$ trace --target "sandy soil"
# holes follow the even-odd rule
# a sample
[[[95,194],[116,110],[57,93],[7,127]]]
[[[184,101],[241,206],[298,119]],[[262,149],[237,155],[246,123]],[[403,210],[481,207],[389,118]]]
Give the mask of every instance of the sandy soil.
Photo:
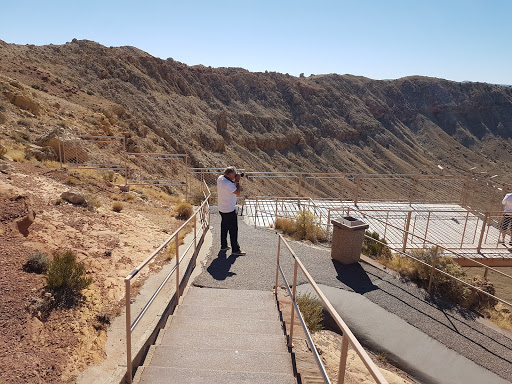
[[[148,189],[135,192],[122,192],[108,181],[90,172],[83,172],[71,176],[64,170],[50,170],[25,162],[7,162],[11,170],[0,173],[0,241],[2,252],[0,259],[0,327],[8,332],[2,332],[0,338],[0,382],[5,383],[59,383],[74,382],[76,377],[87,365],[101,361],[105,357],[104,346],[107,338],[105,321],[101,317],[110,319],[119,312],[119,302],[124,296],[124,277],[152,252],[181,223],[171,216],[171,206],[179,198]],[[22,267],[28,256],[38,250],[50,255],[55,251],[72,250],[94,281],[83,293],[86,298],[84,305],[71,310],[54,310],[46,320],[35,311],[33,303],[43,294],[45,280],[42,275],[24,272]],[[70,204],[60,198],[61,193],[70,190],[76,191],[90,198],[92,208]],[[24,218],[31,209],[36,215],[26,237],[19,232],[16,223]],[[112,203],[122,201],[123,210],[117,213],[112,210]]]

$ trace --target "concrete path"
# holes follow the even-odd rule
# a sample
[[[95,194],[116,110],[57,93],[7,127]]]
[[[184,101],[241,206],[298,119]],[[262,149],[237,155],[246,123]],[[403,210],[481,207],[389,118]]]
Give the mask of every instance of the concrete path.
[[[296,384],[292,363],[273,294],[269,292],[244,290],[212,289],[191,287],[164,329],[160,334],[155,346],[151,347],[143,367],[138,370],[134,382],[142,384],[197,384],[201,383],[250,384]]]
[[[424,291],[366,263],[347,266],[332,261],[329,249],[292,242],[291,247],[304,264],[317,283],[333,288],[340,296],[344,291],[353,292],[350,296],[354,306],[369,306],[363,317],[379,319],[385,333],[390,334],[396,340],[411,341],[392,325],[399,319],[430,339],[431,355],[446,356],[446,348],[456,352],[462,358],[452,359],[461,373],[474,362],[479,366],[486,379],[478,383],[489,383],[512,382],[512,339],[480,323],[474,313],[453,307],[446,303],[431,301]],[[247,225],[239,216],[239,239],[242,249],[247,250],[247,255],[236,257],[220,252],[219,236],[220,218],[214,207],[212,211],[213,245],[204,272],[195,279],[194,284],[198,286],[235,289],[270,291],[274,285],[278,238],[273,230]],[[450,383],[439,367],[420,363],[415,368],[425,383]],[[406,344],[406,352],[393,343],[389,348],[389,354],[419,355],[425,346],[414,342]],[[364,327],[366,323],[354,321],[353,333],[361,336],[367,345],[376,345],[380,342],[378,338],[372,341],[373,335]],[[291,257],[284,250],[281,257],[283,270],[290,281],[293,277],[293,267]],[[299,283],[306,283],[305,278],[299,274]],[[394,316],[383,316],[385,312]],[[345,316],[344,311],[340,311],[341,316]],[[404,366],[405,371],[410,367]]]

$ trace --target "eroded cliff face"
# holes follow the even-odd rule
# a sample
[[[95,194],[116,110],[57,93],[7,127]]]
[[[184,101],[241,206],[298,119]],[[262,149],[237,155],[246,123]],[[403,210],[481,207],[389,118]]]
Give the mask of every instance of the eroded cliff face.
[[[22,46],[0,43],[0,70],[6,84],[16,81],[44,92],[86,110],[70,130],[87,133],[123,133],[130,136],[131,149],[149,151],[162,150],[189,154],[195,166],[222,166],[228,163],[259,170],[283,170],[331,172],[432,173],[439,163],[455,172],[476,166],[489,171],[510,172],[512,156],[512,88],[478,83],[459,83],[433,78],[409,77],[392,81],[379,81],[348,75],[320,75],[300,78],[278,73],[254,73],[238,68],[191,67],[171,59],[160,60],[132,47],[108,48],[92,41],[74,41],[60,46]],[[5,99],[14,97],[12,85],[4,85]],[[41,130],[52,124],[51,120],[42,119]],[[39,113],[51,114],[51,106]]]

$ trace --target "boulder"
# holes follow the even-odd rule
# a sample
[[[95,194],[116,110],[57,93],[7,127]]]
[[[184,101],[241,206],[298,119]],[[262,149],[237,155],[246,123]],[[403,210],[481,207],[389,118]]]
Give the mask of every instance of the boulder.
[[[36,215],[35,211],[29,208],[28,213],[25,217],[24,217],[16,221],[16,225],[20,233],[25,237],[27,237],[29,233],[28,229],[33,222],[34,222]]]
[[[62,141],[60,138],[60,128],[54,128],[36,139],[35,144],[41,147],[51,147],[55,152],[57,159],[66,163],[83,163],[87,162],[89,158],[88,154],[82,146],[80,146],[79,141]],[[61,160],[60,156],[64,157]]]
[[[11,103],[17,106],[30,112],[35,115],[39,115],[40,113],[40,105],[31,99],[23,95],[13,95],[15,96],[11,99]]]
[[[82,194],[75,192],[70,191],[66,191],[61,194],[61,198],[73,204],[79,205],[84,204],[86,203],[86,199]]]
[[[42,147],[32,145],[26,149],[26,157],[29,158],[35,158],[39,161],[55,161],[59,158],[58,157],[55,151],[52,147],[48,146]]]

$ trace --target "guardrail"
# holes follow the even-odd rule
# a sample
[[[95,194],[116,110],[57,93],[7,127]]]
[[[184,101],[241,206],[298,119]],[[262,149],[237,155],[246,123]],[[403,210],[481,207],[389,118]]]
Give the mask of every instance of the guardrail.
[[[432,244],[434,249],[434,255],[432,264],[429,264],[401,250],[388,245],[365,234],[365,238],[378,243],[388,248],[392,251],[400,255],[414,260],[430,268],[431,272],[429,277],[428,290],[429,294],[431,292],[432,284],[435,272],[439,273],[460,283],[478,292],[512,308],[512,303],[500,298],[485,291],[450,274],[436,267],[436,263],[438,259],[440,248],[446,251],[452,252],[437,245]],[[481,267],[485,267],[484,277],[487,275],[488,269],[507,278],[512,279],[512,276],[506,274],[500,271],[471,259],[467,259]]]
[[[290,327],[290,333],[288,337],[288,346],[292,347],[295,310],[296,310],[309,342],[311,346],[317,363],[320,369],[325,382],[330,384],[331,382],[322,363],[321,359],[311,337],[296,301],[296,291],[298,267],[300,267],[305,276],[332,317],[343,332],[338,378],[337,384],[343,384],[345,376],[347,355],[349,344],[351,344],[353,348],[378,384],[384,384],[388,383],[380,371],[340,316],[322,292],[303,264],[290,247],[282,235],[279,235],[276,272],[275,295],[277,300],[277,290],[280,274],[284,281],[289,294],[292,299],[292,304]],[[294,260],[294,276],[291,292],[290,286],[280,265],[281,243],[284,243]]]
[[[502,223],[505,212],[480,212],[468,209],[392,209],[369,209],[361,206],[355,207],[348,202],[337,199],[326,198],[322,199],[314,199],[306,197],[287,197],[257,196],[249,200],[245,199],[244,203],[247,207],[246,212],[248,216],[252,217],[255,225],[272,226],[277,218],[294,218],[299,210],[308,210],[315,216],[319,225],[325,228],[327,232],[331,232],[331,220],[352,214],[356,216],[370,213],[373,225],[380,234],[392,243],[397,244],[411,239],[406,239],[401,231],[398,235],[394,229],[399,228],[411,233],[415,236],[420,233],[422,238],[453,249],[474,249],[478,252],[483,249],[497,249],[503,236]]]
[[[176,274],[176,288],[175,299],[178,300],[181,294],[180,284],[188,280],[190,273],[195,266],[198,251],[210,226],[210,211],[209,200],[211,196],[208,186],[205,187],[209,194],[204,193],[204,200],[200,206],[188,220],[187,220],[148,257],[133,270],[125,279],[125,297],[126,319],[126,357],[127,365],[126,382],[131,384],[133,376],[132,345],[132,334],[142,318],[167,282],[175,272]],[[137,274],[160,254],[174,240],[175,251],[175,265],[167,275],[157,289],[144,306],[133,322],[131,320],[131,281]],[[191,223],[193,223],[194,237],[181,256],[179,252],[179,234]],[[185,274],[181,282],[180,279],[180,265],[183,260],[193,246],[193,253],[187,267],[189,274]],[[200,225],[200,238],[198,242],[198,221]]]

